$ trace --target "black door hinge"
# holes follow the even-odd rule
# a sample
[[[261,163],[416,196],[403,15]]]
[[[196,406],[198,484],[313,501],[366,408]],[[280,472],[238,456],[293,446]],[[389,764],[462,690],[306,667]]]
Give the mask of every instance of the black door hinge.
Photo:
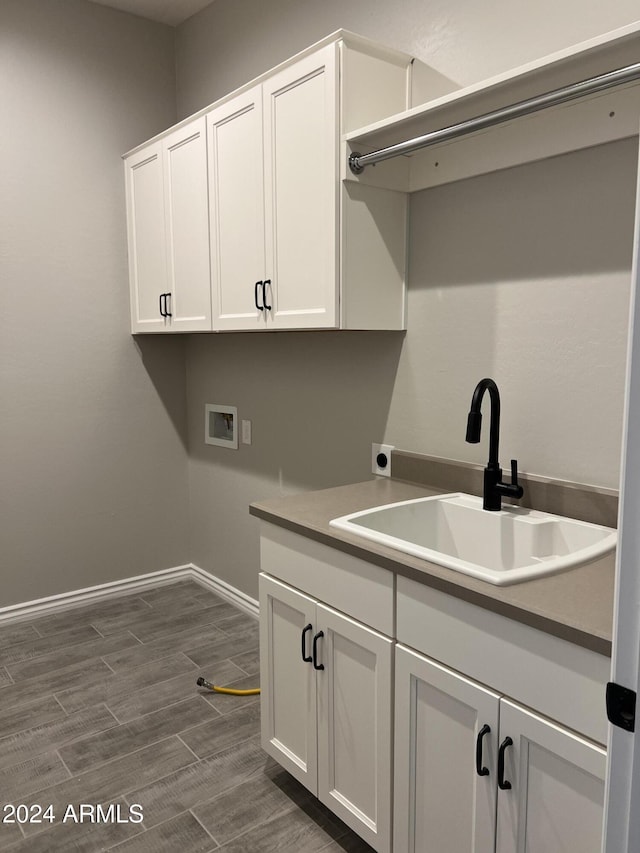
[[[606,689],[606,699],[607,717],[611,723],[627,731],[634,732],[635,728],[636,698],[636,692],[615,683],[609,682]]]

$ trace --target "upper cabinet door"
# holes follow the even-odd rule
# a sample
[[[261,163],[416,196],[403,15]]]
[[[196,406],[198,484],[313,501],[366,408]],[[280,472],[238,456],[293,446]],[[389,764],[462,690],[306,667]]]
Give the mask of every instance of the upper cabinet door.
[[[337,46],[333,43],[267,79],[263,84],[264,108],[266,263],[265,277],[271,282],[266,288],[266,302],[271,308],[268,319],[277,328],[331,328],[339,326],[338,295],[338,137],[338,101]]]
[[[262,115],[262,100],[261,87],[257,86],[213,110],[206,116],[208,145],[213,328],[232,330],[265,328],[265,317],[263,283],[265,277]]]
[[[167,276],[165,245],[165,227],[163,189],[162,142],[156,142],[146,147],[125,161],[131,313],[132,332],[161,332],[169,329],[161,312],[160,296],[169,290]]]
[[[211,293],[209,257],[206,130],[205,118],[202,117],[181,127],[163,140],[164,191],[167,243],[167,257],[170,298],[166,309],[170,316],[169,321],[173,331],[211,331]]]

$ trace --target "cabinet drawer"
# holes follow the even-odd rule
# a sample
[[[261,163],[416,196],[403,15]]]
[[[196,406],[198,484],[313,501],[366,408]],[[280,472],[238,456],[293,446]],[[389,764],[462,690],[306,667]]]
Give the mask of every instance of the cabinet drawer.
[[[399,577],[397,589],[397,637],[399,641],[553,719],[601,744],[606,743],[608,725],[605,706],[605,686],[610,676],[610,659],[597,653],[405,578]]]
[[[365,623],[390,637],[394,637],[394,578],[393,573],[277,526],[262,522],[261,530],[261,570],[317,598],[354,619]]]

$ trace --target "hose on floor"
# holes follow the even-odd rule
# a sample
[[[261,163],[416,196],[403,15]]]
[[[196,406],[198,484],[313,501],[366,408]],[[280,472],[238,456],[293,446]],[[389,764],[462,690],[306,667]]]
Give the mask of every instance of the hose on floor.
[[[216,686],[201,677],[197,678],[197,686],[204,687],[208,689],[219,693],[240,696],[247,696],[260,694],[260,688],[241,690]]]

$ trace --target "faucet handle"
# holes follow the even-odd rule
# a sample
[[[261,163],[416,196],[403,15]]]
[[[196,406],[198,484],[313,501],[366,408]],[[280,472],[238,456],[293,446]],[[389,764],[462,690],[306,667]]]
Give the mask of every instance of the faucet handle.
[[[517,499],[522,498],[524,491],[522,487],[518,482],[517,460],[513,459],[511,461],[511,484],[510,488],[511,496]]]

